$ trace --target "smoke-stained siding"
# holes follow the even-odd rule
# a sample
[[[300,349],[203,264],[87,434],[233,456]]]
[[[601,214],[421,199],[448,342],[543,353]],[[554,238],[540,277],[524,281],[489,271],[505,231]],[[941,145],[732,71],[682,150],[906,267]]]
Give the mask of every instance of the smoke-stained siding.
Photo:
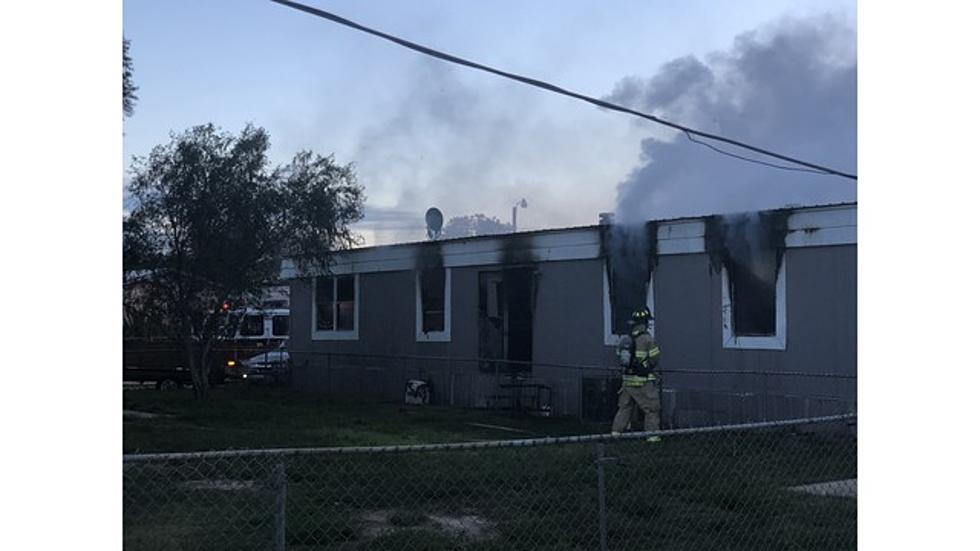
[[[366,355],[400,356],[476,357],[476,312],[478,267],[455,268],[450,271],[452,293],[450,298],[452,338],[450,342],[417,342],[416,337],[416,282],[414,270],[360,274],[358,290],[358,338],[354,340],[311,340],[312,314],[311,309],[312,299],[310,278],[291,280],[291,292],[294,296],[290,344],[294,361],[294,377],[298,385],[320,390],[337,389],[338,378],[328,381],[325,376],[329,352],[330,369],[340,373],[347,365],[352,370],[375,370],[394,379],[414,378],[433,371],[464,370],[475,365],[452,365],[442,361],[404,360],[362,357]],[[391,398],[397,398],[400,388],[390,390]]]
[[[662,352],[662,366],[666,369],[693,370],[723,370],[857,374],[856,336],[857,304],[856,245],[788,249],[785,254],[786,270],[787,345],[785,350],[756,350],[723,348],[722,343],[721,294],[721,275],[711,268],[708,254],[674,255],[661,257],[655,276],[657,336]],[[743,394],[732,408],[743,409],[746,418],[774,418],[808,414],[831,413],[850,408],[856,400],[856,386],[853,380],[794,377],[722,375],[713,376],[667,374],[667,384],[672,388],[696,391],[680,398],[676,408],[705,411],[732,409],[718,402],[733,399],[730,395]],[[711,418],[717,421],[725,419],[716,415]],[[677,423],[695,422],[688,418]]]
[[[615,367],[614,347],[604,344],[603,303],[603,276],[606,263],[598,247],[592,252],[577,252],[586,258],[541,261],[563,249],[557,232],[548,232],[548,248],[543,248],[527,235],[513,237],[504,253],[479,265],[451,267],[451,340],[447,342],[416,342],[416,262],[397,270],[360,272],[358,292],[358,339],[342,341],[311,340],[312,295],[309,278],[291,280],[292,316],[290,345],[295,365],[295,383],[302,388],[328,390],[335,396],[400,399],[406,378],[424,377],[432,381],[434,402],[479,407],[488,406],[489,397],[500,392],[500,379],[480,371],[476,362],[363,358],[365,354],[388,356],[433,356],[439,358],[476,358],[479,354],[479,274],[483,271],[498,271],[516,263],[536,271],[533,327],[534,362]],[[756,350],[724,348],[722,340],[722,281],[706,247],[657,255],[654,271],[656,337],[662,349],[662,366],[669,370],[722,370],[856,374],[857,246],[846,239],[840,244],[824,246],[792,246],[785,250],[786,350]],[[850,408],[856,399],[854,379],[842,380],[772,376],[667,374],[664,411],[670,423],[685,424],[833,413]],[[597,377],[595,371],[535,366],[531,374],[532,380],[550,385],[554,391],[554,414],[579,414],[583,389],[582,378]],[[325,357],[303,354],[310,351],[336,354],[328,371]],[[836,228],[847,221],[836,213],[827,228]],[[575,247],[582,241],[582,229],[570,230]],[[817,220],[826,209],[806,214]]]
[[[686,255],[671,255],[661,257],[654,275],[656,338],[661,348],[661,362],[663,367],[678,368],[691,368],[711,365],[713,347],[720,344],[720,331],[715,339],[713,319],[721,314],[713,311],[711,296],[715,292],[708,254],[690,254]]]
[[[602,278],[603,262],[597,259],[591,260],[544,263],[539,266],[540,275],[535,328],[535,360],[577,365],[608,365],[611,357],[603,342]]]
[[[788,351],[792,351],[791,361],[802,371],[846,374],[855,375],[857,371],[857,246],[837,246],[787,250],[787,265]],[[815,394],[835,394],[845,390],[847,399],[856,400],[856,385],[842,385],[832,380],[810,380],[807,389],[791,388],[790,392],[797,393],[805,390]]]
[[[477,355],[478,343],[478,304],[479,296],[478,281],[479,267],[452,268],[452,295],[451,299],[452,315],[452,339],[447,348],[447,352],[454,357],[473,357]],[[475,366],[466,366],[475,369]]]
[[[787,346],[785,351],[724,349],[721,345],[721,319],[721,279],[719,273],[711,272],[712,329],[712,353],[711,364],[722,369],[752,369],[776,371],[796,371],[856,374],[856,246],[791,248],[785,253],[786,271]]]

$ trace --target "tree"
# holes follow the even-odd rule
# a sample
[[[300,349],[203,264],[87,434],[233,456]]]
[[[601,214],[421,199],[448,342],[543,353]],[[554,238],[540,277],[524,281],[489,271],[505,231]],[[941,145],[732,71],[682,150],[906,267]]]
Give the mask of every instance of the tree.
[[[123,37],[123,87],[122,91],[123,103],[123,111],[125,116],[133,116],[135,103],[138,97],[135,93],[138,88],[133,81],[133,64],[129,52],[130,41]]]
[[[480,212],[472,215],[457,216],[450,219],[441,232],[442,238],[447,238],[470,237],[480,235],[486,235],[506,233],[513,231],[512,225],[501,222],[497,217],[488,217]]]
[[[270,168],[267,156],[270,141],[264,129],[248,126],[236,137],[208,124],[171,136],[171,143],[155,147],[147,157],[134,159],[129,189],[136,205],[123,220],[124,310],[137,313],[127,319],[153,320],[158,330],[170,337],[186,356],[196,395],[202,399],[207,393],[210,367],[208,359],[214,340],[234,330],[225,311],[227,303],[239,307],[255,304],[264,285],[277,279],[282,259],[293,259],[301,272],[328,267],[331,251],[350,247],[358,242],[349,225],[363,217],[364,194],[351,165],[339,166],[331,158],[300,151],[287,165]]]

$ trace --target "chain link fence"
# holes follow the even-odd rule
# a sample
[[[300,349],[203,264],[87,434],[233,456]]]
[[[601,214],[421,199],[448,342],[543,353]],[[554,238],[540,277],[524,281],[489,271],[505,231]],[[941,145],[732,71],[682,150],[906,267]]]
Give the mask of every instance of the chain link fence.
[[[437,445],[231,451],[123,456],[124,547],[133,550],[235,549],[290,550],[430,550],[581,549],[586,550],[707,549],[856,549],[856,414],[661,432],[661,442],[647,442],[650,432]]]
[[[596,421],[610,421],[615,411],[622,370],[614,367],[462,357],[299,351],[293,350],[290,357],[291,368],[289,379],[294,387],[321,393],[327,397],[382,402],[401,401],[405,393],[406,382],[415,379],[427,382],[431,403],[457,407],[515,411],[534,415],[573,416]],[[717,369],[668,368],[658,371],[662,381],[663,422],[665,427],[682,428],[844,414],[856,411],[856,374]]]
[[[261,350],[253,348],[225,349],[229,359],[212,367],[212,382],[287,386],[334,399],[381,403],[403,402],[411,381],[424,383],[425,404],[494,410],[542,416],[573,416],[597,422],[610,422],[615,412],[622,370],[609,366],[451,356],[435,356],[330,352],[279,348]],[[833,415],[856,412],[856,374],[677,367],[658,370],[662,383],[662,428],[683,428]],[[124,381],[154,381],[161,389],[190,384],[189,371],[164,367],[181,355],[179,350],[163,347],[142,354],[130,353],[133,365],[124,369]]]

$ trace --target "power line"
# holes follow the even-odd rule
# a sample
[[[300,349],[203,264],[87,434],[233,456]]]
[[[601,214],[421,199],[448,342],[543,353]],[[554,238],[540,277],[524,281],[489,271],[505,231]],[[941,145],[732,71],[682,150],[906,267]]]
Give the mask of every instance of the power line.
[[[807,168],[812,172],[843,177],[857,181],[857,176],[813,163],[781,154],[726,137],[701,131],[648,114],[619,105],[564,89],[547,82],[503,71],[430,48],[362,25],[326,11],[288,0],[270,0],[275,2],[390,41],[407,48],[442,60],[479,70],[549,91],[584,101],[602,108],[629,114],[684,132],[690,140],[692,135],[725,143]],[[707,146],[720,153],[739,158],[746,161],[789,170],[802,170],[750,159],[723,151],[703,142],[696,142]]]
[[[777,169],[812,173],[819,174],[828,174],[819,170],[781,165],[743,156],[723,150],[709,143],[698,140],[693,137],[689,131],[684,133],[691,142],[704,146],[720,154],[742,160],[748,162],[762,165]]]

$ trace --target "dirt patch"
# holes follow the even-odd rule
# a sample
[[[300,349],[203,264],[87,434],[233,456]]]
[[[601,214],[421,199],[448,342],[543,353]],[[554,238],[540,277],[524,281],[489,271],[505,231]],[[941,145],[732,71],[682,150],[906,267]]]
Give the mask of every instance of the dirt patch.
[[[193,490],[210,490],[233,491],[251,490],[255,488],[255,481],[251,480],[194,480],[181,483],[180,487]]]
[[[490,522],[475,515],[465,515],[456,517],[445,515],[429,515],[429,519],[433,522],[443,531],[453,535],[476,540],[488,539],[491,528]]]
[[[477,515],[465,513],[460,515],[417,513],[410,515],[415,521],[408,523],[404,522],[405,514],[396,510],[379,510],[366,512],[359,517],[363,525],[363,536],[369,539],[396,534],[410,530],[427,530],[433,533],[455,538],[462,538],[474,541],[483,541],[493,537],[493,523]]]
[[[138,411],[136,410],[127,410],[123,409],[123,419],[147,419],[161,417],[173,417],[173,415],[156,413]]]
[[[796,491],[818,496],[848,497],[857,498],[857,479],[847,479],[841,480],[790,487],[790,491]]]

